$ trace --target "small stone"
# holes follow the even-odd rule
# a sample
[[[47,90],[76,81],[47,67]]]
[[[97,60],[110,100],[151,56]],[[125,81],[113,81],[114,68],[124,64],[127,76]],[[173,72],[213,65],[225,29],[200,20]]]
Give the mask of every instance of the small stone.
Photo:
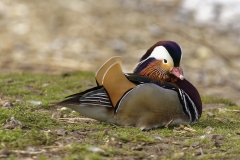
[[[214,135],[210,135],[212,136],[211,139],[214,140],[224,140],[224,136],[219,134],[212,134]]]
[[[111,142],[115,142],[116,140],[116,138],[112,137],[110,138]]]
[[[195,142],[190,145],[190,146],[194,148],[196,148],[200,146],[200,142]]]
[[[2,107],[6,107],[9,108],[13,106],[14,105],[10,102],[9,101],[5,102],[2,106]]]
[[[27,151],[34,152],[35,150],[36,149],[30,146],[27,146],[26,149]]]
[[[150,155],[149,154],[148,159],[157,159],[157,155]]]
[[[215,128],[210,127],[212,126],[208,126],[204,129],[210,131],[214,129]]]
[[[200,136],[200,139],[204,139],[206,136],[207,135],[204,135]]]
[[[63,129],[58,129],[56,132],[56,133],[58,136],[62,136],[67,135],[67,130]]]
[[[218,117],[215,117],[214,120],[221,121],[219,122],[226,123],[227,119],[223,119]]]
[[[92,152],[97,152],[104,153],[106,152],[102,149],[97,147],[91,146],[87,148],[88,150]]]
[[[162,141],[163,139],[159,136],[155,136],[154,139]]]
[[[40,106],[42,105],[42,102],[41,101],[27,100],[27,103],[29,103],[33,105]]]
[[[68,108],[67,107],[63,107],[59,109],[62,111],[68,110]]]
[[[46,83],[42,84],[42,87],[46,87],[50,85],[49,83]]]
[[[211,112],[207,112],[207,115],[210,117],[214,117],[215,115]]]
[[[16,99],[15,102],[17,103],[21,103],[23,101],[19,99]]]
[[[219,108],[218,107],[219,113],[225,113],[226,112],[226,108]]]
[[[63,114],[59,112],[56,112],[52,114],[51,118],[55,119],[62,118],[63,118]]]

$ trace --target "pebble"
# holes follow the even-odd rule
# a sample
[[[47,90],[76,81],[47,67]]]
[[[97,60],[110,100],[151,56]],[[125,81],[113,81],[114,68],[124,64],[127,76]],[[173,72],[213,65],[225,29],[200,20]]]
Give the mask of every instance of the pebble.
[[[150,155],[146,158],[151,159],[157,159],[158,156],[156,155]]]
[[[207,115],[210,117],[214,117],[215,115],[211,112],[207,112]]]
[[[203,135],[198,138],[203,139],[206,137],[206,136],[207,135]]]
[[[68,131],[67,133],[67,130],[63,129],[58,129],[56,132],[57,135],[59,136],[63,136],[67,135]]]
[[[68,110],[68,108],[67,107],[63,107],[59,109],[62,111]]]
[[[190,145],[190,146],[194,148],[196,148],[200,146],[200,142],[195,142]]]
[[[27,100],[27,103],[29,103],[33,105],[40,106],[42,105],[42,102],[41,101]]]
[[[213,134],[209,136],[211,137],[210,138],[213,140],[224,140],[224,136],[220,134]]]
[[[35,150],[36,149],[30,146],[28,146],[27,145],[26,150],[30,152],[34,152]]]
[[[163,139],[159,136],[155,136],[154,139],[162,141]]]
[[[210,131],[214,130],[215,129],[210,126],[207,126],[205,129],[205,130]]]
[[[51,117],[52,118],[54,119],[63,118],[63,114],[59,112],[54,112]]]
[[[226,112],[226,108],[219,108],[218,107],[219,113],[225,113]]]
[[[106,152],[102,149],[97,147],[91,146],[87,148],[88,150],[92,152],[97,152],[104,153]]]
[[[12,107],[14,105],[10,102],[9,101],[5,102],[2,106],[3,107]]]
[[[50,85],[49,83],[46,83],[42,84],[42,87],[46,87]]]

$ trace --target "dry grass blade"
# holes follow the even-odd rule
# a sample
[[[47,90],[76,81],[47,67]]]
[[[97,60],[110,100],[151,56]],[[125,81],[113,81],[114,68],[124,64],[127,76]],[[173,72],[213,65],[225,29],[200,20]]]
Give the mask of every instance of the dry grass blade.
[[[97,121],[96,120],[89,118],[58,118],[58,120],[65,121],[72,124],[78,123],[79,121],[83,121],[88,122],[86,121],[90,122],[88,121],[93,122]]]
[[[192,128],[186,127],[183,128],[183,129],[190,132],[196,132],[196,130]]]
[[[165,126],[165,128],[168,128],[169,125],[171,125],[171,123],[175,120],[173,119],[169,121]]]
[[[231,112],[236,112],[240,113],[240,110],[235,110],[225,109],[226,111]]]
[[[30,151],[16,150],[12,150],[9,152],[17,154],[31,155],[36,155],[41,154],[46,152],[46,150],[36,151]]]

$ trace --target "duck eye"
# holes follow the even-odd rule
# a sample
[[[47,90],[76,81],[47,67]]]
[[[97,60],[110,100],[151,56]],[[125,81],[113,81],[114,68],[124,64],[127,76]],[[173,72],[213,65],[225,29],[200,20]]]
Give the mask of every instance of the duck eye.
[[[168,60],[164,59],[164,63],[167,63],[167,61]]]

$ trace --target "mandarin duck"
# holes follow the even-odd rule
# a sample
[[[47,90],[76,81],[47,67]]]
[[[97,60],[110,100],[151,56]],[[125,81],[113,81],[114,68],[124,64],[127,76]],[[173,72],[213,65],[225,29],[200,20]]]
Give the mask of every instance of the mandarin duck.
[[[124,74],[122,70],[122,61],[121,57],[115,57],[111,58],[102,65],[96,73],[95,75],[97,86],[89,89],[85,91],[68,96],[66,100],[58,103],[58,105],[70,108],[78,112],[87,117],[101,121],[126,126],[134,126],[138,127],[142,130],[147,130],[158,127],[164,126],[167,124],[173,125],[180,124],[191,124],[196,122],[200,118],[202,111],[202,103],[197,89],[188,81],[184,78],[182,69],[180,65],[182,54],[181,49],[177,43],[170,41],[159,41],[154,45],[142,56],[133,73],[129,74]]]

